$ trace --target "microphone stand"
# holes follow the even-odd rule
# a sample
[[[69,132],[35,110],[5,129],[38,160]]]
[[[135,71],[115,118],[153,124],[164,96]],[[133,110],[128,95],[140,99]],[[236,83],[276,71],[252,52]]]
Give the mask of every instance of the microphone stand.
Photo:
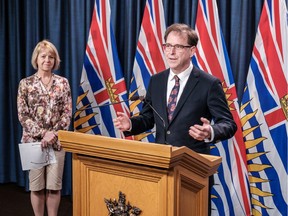
[[[168,144],[166,140],[166,125],[164,119],[162,117],[150,103],[148,102],[147,101],[145,97],[139,99],[143,99],[141,100],[144,101],[153,111],[162,122],[164,131],[164,144]],[[157,128],[156,129],[157,131]]]
[[[141,98],[138,96],[132,96],[131,98],[124,100],[113,103],[109,103],[101,105],[94,106],[90,107],[77,109],[73,114],[72,116],[74,117],[77,112],[82,112],[82,111],[90,109],[103,107],[108,106],[119,104],[125,102],[131,101],[135,101]]]

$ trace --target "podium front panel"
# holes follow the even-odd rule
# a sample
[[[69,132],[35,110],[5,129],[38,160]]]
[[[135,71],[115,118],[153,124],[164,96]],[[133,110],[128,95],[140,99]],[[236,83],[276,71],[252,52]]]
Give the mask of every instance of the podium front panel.
[[[73,215],[108,215],[109,212],[105,203],[104,199],[118,200],[120,191],[125,194],[126,204],[137,207],[142,210],[141,216],[157,215],[162,216],[167,215],[166,205],[167,203],[167,170],[160,170],[152,167],[136,166],[132,164],[116,161],[106,160],[98,158],[78,155],[73,155],[73,167],[77,167],[77,175],[73,175],[73,199],[80,199],[81,205],[77,206],[74,206]]]

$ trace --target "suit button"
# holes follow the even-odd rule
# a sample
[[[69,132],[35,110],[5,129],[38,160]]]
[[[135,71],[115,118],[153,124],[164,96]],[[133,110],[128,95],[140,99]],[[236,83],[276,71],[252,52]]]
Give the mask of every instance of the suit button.
[[[168,130],[167,133],[168,135],[172,133]]]

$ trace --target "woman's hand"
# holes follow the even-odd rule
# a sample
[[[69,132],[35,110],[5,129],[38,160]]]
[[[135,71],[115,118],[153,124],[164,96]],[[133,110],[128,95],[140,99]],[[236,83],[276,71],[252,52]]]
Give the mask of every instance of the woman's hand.
[[[48,145],[52,145],[56,143],[58,139],[57,135],[52,131],[47,131],[41,141],[41,144],[42,148],[46,148]]]

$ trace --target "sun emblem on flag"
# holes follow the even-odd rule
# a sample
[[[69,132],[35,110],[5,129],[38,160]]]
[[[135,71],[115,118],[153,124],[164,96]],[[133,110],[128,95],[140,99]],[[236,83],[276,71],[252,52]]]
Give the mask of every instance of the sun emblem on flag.
[[[91,105],[91,103],[84,105],[78,108],[74,114],[74,130],[80,132],[85,133],[97,126],[98,125],[91,125],[85,126],[79,129],[76,129],[81,125],[82,125],[86,123],[96,115],[99,113],[93,113],[83,116],[80,117],[80,113]],[[78,107],[83,99],[87,97],[88,91],[85,92],[77,97],[77,99],[76,106]]]
[[[82,116],[80,116],[81,113],[91,106],[92,102],[88,99],[88,95],[89,91],[87,91],[77,97],[77,100],[76,105],[78,108],[74,114],[74,130],[80,132],[85,133],[91,130],[99,125],[99,124],[92,125],[88,124],[88,121],[98,114],[98,112],[93,112],[93,113]],[[112,78],[113,77],[111,77],[106,80],[105,81],[105,89],[99,94],[105,93],[106,97],[105,98],[110,100],[112,102],[110,103],[115,103],[119,102],[119,97],[116,93],[118,89],[116,88],[115,87],[115,83]],[[87,104],[81,106],[81,102],[84,104],[83,101],[87,100],[91,102]],[[82,125],[82,128],[77,129],[77,128]],[[86,124],[87,122],[87,126],[83,126]],[[83,83],[80,84],[83,85]]]
[[[140,99],[139,100],[133,101],[130,102],[129,107],[131,113],[133,113],[133,116],[138,116],[139,114],[139,110],[138,112],[137,107],[143,102]],[[134,137],[134,140],[140,141],[145,138],[149,136],[149,135],[154,133],[153,131],[151,132],[142,133],[140,134],[132,136]],[[138,90],[139,92],[139,85],[136,89],[129,94],[129,98],[133,97],[137,92],[139,96]],[[131,84],[135,80],[134,75],[131,80]]]

